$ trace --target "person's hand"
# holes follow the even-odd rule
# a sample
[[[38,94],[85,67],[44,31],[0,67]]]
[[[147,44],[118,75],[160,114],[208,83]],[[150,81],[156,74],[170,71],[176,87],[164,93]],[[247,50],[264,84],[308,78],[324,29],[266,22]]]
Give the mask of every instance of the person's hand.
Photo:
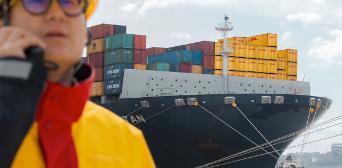
[[[0,28],[0,58],[7,57],[12,57],[25,58],[25,54],[24,53],[25,49],[32,46],[39,47],[44,49],[47,46],[42,41],[31,33],[22,29],[9,26],[10,27],[4,27]]]

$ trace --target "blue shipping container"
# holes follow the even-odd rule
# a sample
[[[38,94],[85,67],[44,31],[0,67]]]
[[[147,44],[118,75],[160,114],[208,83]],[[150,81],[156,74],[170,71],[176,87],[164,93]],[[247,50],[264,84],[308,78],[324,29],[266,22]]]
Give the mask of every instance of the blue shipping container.
[[[214,74],[215,70],[213,69],[203,69],[203,74]]]
[[[167,52],[162,54],[154,55],[148,57],[148,64],[164,63],[173,64],[179,64],[183,63],[187,64],[191,64],[192,60],[191,62],[192,57],[191,52],[188,50],[179,50],[181,51],[177,51]],[[196,52],[194,53],[198,55],[198,52]]]
[[[148,64],[147,66],[147,70],[163,71],[169,71],[170,69],[170,67],[168,63],[157,63],[155,64]]]
[[[203,63],[203,55],[201,50],[192,50],[191,53],[191,60],[193,65],[202,65]]]
[[[104,94],[107,95],[119,95],[121,93],[122,89],[122,79],[120,78],[116,78],[118,79],[113,79],[105,80],[104,83]]]
[[[120,78],[122,78],[124,74],[124,69],[133,69],[133,64],[114,64],[112,65],[108,65],[104,67],[104,75],[103,75],[105,80]]]

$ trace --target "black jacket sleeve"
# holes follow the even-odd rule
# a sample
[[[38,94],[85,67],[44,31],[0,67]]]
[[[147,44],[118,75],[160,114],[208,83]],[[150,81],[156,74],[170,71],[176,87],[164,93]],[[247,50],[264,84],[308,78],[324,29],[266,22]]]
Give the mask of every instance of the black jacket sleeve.
[[[35,113],[47,79],[47,71],[43,66],[42,61],[35,59],[0,58],[0,63],[0,167],[5,168],[10,167],[17,151],[31,126],[34,121]]]

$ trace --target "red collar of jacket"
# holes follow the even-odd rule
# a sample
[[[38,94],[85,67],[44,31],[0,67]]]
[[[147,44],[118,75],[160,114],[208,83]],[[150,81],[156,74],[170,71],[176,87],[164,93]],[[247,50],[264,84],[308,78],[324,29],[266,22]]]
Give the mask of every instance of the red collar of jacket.
[[[72,123],[76,122],[81,116],[85,105],[90,96],[91,88],[92,83],[95,77],[95,72],[91,66],[84,64],[75,75],[75,78],[80,82],[76,85],[71,87],[66,87],[60,84],[49,81],[47,82],[47,86],[42,96],[38,109],[36,119],[38,123],[39,138],[40,144],[44,157],[47,168],[69,167],[68,168],[78,167],[77,156],[73,139],[72,138]]]

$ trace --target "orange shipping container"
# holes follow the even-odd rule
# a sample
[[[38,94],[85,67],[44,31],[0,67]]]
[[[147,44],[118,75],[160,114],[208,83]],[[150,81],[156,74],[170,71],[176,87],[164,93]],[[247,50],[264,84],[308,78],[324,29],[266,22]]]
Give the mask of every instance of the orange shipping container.
[[[103,82],[95,82],[94,84],[93,82],[91,96],[103,96],[104,94],[103,86]]]
[[[134,64],[134,69],[142,70],[146,70],[146,67],[148,67],[144,64]]]
[[[88,46],[87,47],[87,53],[88,55],[91,54],[102,52],[104,51],[104,39],[99,39],[95,40],[92,40]]]
[[[201,74],[203,73],[203,67],[199,65],[192,65],[192,73]]]

